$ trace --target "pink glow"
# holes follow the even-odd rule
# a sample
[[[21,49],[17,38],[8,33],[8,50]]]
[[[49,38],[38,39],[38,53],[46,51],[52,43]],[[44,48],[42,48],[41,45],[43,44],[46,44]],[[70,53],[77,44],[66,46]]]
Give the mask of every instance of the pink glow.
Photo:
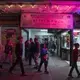
[[[11,5],[0,5],[0,9],[4,11],[6,7],[7,12],[8,11],[9,12],[13,12],[13,13],[17,12],[21,10],[27,12],[40,12],[44,13],[42,12],[47,13],[51,13],[49,12],[54,13],[74,13],[76,11],[80,11],[80,2],[76,3],[78,2],[73,3],[75,2],[72,2],[68,3],[70,2],[65,2],[65,3],[60,1],[60,3],[58,2],[59,3],[55,2],[52,2],[52,5],[46,4],[47,5],[43,4],[39,5],[37,4],[33,5],[29,4],[18,5],[20,4],[14,5],[15,4]]]
[[[21,9],[26,12],[40,12],[44,13],[42,12],[47,13],[51,13],[49,12],[54,13],[73,13],[77,10],[80,10],[80,4],[79,6],[75,5],[51,5],[53,6],[45,5],[47,6],[43,5],[36,5],[36,7],[32,8],[27,7],[26,9],[26,7]]]
[[[72,29],[73,27],[73,19],[72,15],[68,14],[52,14],[48,13],[50,14],[46,14],[42,13],[44,14],[39,13],[35,14],[37,13],[23,13],[21,19],[21,27],[32,28],[55,28],[59,29],[57,28],[62,29]]]

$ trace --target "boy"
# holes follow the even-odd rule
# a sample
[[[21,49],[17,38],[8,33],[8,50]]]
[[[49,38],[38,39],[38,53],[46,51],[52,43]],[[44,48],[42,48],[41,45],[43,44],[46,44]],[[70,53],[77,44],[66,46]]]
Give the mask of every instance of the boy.
[[[75,49],[73,50],[72,61],[72,66],[68,75],[70,77],[72,77],[72,74],[74,67],[78,75],[78,77],[80,77],[80,73],[77,66],[77,62],[79,53],[78,52],[79,44],[77,43],[74,44]]]

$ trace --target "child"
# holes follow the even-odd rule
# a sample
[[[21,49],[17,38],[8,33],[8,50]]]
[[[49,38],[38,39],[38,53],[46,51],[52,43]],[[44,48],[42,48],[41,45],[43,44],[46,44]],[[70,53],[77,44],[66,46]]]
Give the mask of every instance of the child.
[[[77,62],[79,53],[78,52],[79,44],[77,43],[74,44],[75,49],[73,50],[72,61],[72,67],[71,68],[68,76],[71,77],[72,77],[72,72],[74,68],[75,68],[79,78],[80,76],[80,72],[78,71]]]
[[[48,73],[50,72],[47,71],[48,61],[48,56],[47,49],[45,44],[44,43],[41,49],[41,54],[40,55],[41,59],[40,64],[38,70],[38,72],[41,72],[41,70],[40,70],[43,63],[44,63],[45,67],[45,73],[49,74]]]

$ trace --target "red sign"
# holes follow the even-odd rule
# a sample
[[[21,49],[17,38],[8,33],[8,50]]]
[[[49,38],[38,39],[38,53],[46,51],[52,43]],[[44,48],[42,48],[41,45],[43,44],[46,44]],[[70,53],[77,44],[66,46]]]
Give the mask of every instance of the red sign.
[[[23,13],[21,17],[21,27],[32,28],[47,28],[60,29],[72,29],[73,27],[73,16],[70,14],[55,14],[49,13],[43,14],[45,13],[41,14],[43,13]]]

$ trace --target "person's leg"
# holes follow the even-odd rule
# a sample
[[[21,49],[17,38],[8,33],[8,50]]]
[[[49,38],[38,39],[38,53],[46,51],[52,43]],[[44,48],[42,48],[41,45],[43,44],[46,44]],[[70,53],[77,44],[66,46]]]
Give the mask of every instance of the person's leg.
[[[24,71],[23,63],[21,58],[20,57],[20,61],[19,64],[20,62],[20,66],[22,74],[23,76],[25,72]]]
[[[72,64],[69,74],[67,75],[70,76],[72,77],[72,73],[75,66],[75,63]]]
[[[27,60],[27,53],[25,48],[25,60]]]
[[[13,61],[12,63],[12,54],[9,54],[9,61],[12,66]]]
[[[32,63],[32,56],[30,52],[29,57],[29,65],[33,64]]]
[[[49,73],[47,69],[48,65],[48,61],[44,61],[45,71],[45,73]]]
[[[79,77],[80,75],[80,73],[78,69],[77,62],[75,64],[75,69],[78,75]]]
[[[36,54],[35,52],[34,56],[35,68],[38,68],[38,57],[39,57],[37,52]]]
[[[41,59],[38,69],[38,71],[41,71],[41,67],[43,63],[43,61]]]
[[[10,73],[12,73],[12,71],[16,65],[19,61],[18,57],[16,60],[12,65],[9,70]]]
[[[0,64],[0,68],[2,68],[2,64]]]
[[[8,55],[6,52],[5,55],[4,62],[6,62]]]

